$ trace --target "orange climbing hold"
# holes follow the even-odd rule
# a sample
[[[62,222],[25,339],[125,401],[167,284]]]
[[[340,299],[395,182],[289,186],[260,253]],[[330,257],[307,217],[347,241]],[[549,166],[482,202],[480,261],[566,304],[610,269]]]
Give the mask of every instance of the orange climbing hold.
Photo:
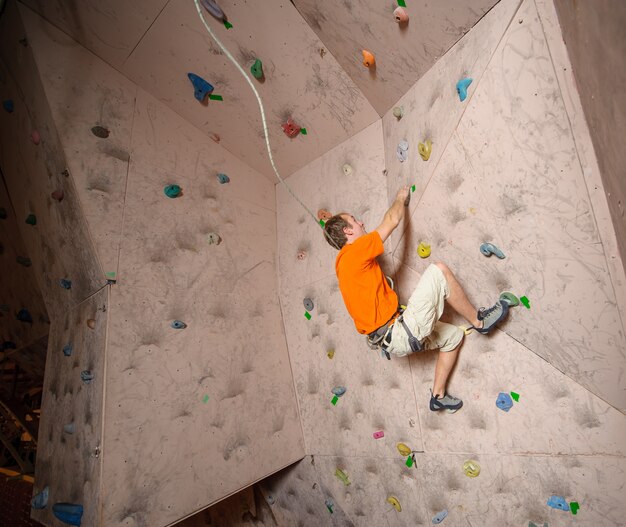
[[[370,51],[364,49],[363,51],[362,49],[363,61],[363,65],[369,68],[374,67],[376,62],[375,57]]]
[[[320,209],[319,211],[318,209],[317,215],[318,219],[326,221],[332,218],[332,214],[328,211],[324,209]]]
[[[394,11],[394,15],[396,22],[400,24],[404,24],[408,22],[409,18],[408,12],[407,12],[405,8],[401,7],[397,7]]]

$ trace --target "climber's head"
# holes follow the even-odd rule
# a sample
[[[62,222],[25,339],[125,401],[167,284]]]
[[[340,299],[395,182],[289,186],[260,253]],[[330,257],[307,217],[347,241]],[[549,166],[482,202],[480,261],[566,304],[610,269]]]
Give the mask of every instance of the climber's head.
[[[325,237],[330,245],[339,250],[344,247],[344,245],[353,243],[357,239],[366,233],[363,222],[358,220],[352,215],[344,212],[334,216],[325,223]]]

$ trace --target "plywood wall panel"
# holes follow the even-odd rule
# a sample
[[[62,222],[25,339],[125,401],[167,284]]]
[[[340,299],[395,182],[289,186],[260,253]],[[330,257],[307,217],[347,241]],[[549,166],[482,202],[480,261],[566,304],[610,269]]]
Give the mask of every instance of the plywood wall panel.
[[[420,78],[467,32],[498,2],[491,0],[477,0],[461,3],[450,1],[436,2],[416,1],[408,2],[405,10],[409,16],[408,23],[400,25],[394,19],[394,9],[399,6],[394,2],[384,2],[365,0],[331,3],[314,0],[294,0],[300,13],[381,116],[389,110],[398,99]],[[368,50],[376,56],[376,69],[369,69],[363,66],[362,49]]]
[[[207,22],[251,78],[263,100],[275,159],[280,172],[284,178],[374,121],[378,116],[367,100],[330,54],[320,56],[319,49],[324,47],[290,2],[272,2],[223,5],[233,28],[228,30],[210,15],[205,15]],[[272,181],[276,181],[267,156],[258,104],[248,84],[207,33],[199,18],[193,2],[174,0],[168,4],[121,69],[124,73],[206,134],[217,133],[224,147]],[[203,104],[194,99],[193,87],[187,77],[189,71],[207,80],[224,99]],[[284,135],[281,126],[290,116],[309,133],[292,139]],[[256,56],[264,62],[265,81],[261,83],[252,78],[249,70]]]
[[[53,516],[52,505],[59,502],[80,504],[84,507],[83,525],[100,525],[100,503],[101,465],[105,459],[103,448],[104,419],[103,404],[105,385],[105,355],[109,309],[109,288],[105,287],[97,293],[65,314],[61,321],[52,325],[50,334],[38,441],[35,493],[41,491],[45,486],[49,486],[49,504],[45,509],[33,511],[33,517],[46,525],[57,525],[58,521]],[[81,373],[84,369],[90,371],[94,377],[88,384],[81,380]],[[66,356],[62,350],[69,344],[72,348],[71,356]],[[64,427],[71,424],[76,428],[73,433],[65,432]],[[93,328],[86,323],[93,319]]]
[[[0,22],[2,38],[2,73],[4,98],[13,100],[15,108],[12,114],[2,110],[0,121],[0,151],[5,179],[23,239],[39,283],[50,319],[54,319],[98,290],[106,281],[92,243],[89,229],[83,217],[83,213],[74,182],[65,162],[65,154],[37,69],[31,48],[20,43],[25,34],[15,3],[9,3]],[[61,203],[52,199],[51,193],[60,189],[64,191],[65,197]],[[68,290],[60,286],[60,279],[72,280],[72,287]],[[31,213],[36,216],[36,226],[24,222]],[[32,133],[36,130],[40,138],[39,144],[33,143]]]

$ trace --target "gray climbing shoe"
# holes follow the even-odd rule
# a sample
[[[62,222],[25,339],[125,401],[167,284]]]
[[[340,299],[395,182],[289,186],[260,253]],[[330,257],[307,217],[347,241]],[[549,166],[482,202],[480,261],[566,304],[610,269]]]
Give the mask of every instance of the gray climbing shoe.
[[[430,408],[431,411],[447,410],[449,413],[453,413],[460,409],[463,405],[463,401],[446,393],[443,397],[435,396],[434,397],[431,391]]]
[[[508,313],[509,307],[509,303],[500,299],[491,307],[487,309],[483,308],[480,308],[477,315],[478,319],[483,321],[483,328],[478,328],[474,327],[473,329],[482,334],[487,334],[501,321],[505,318]]]

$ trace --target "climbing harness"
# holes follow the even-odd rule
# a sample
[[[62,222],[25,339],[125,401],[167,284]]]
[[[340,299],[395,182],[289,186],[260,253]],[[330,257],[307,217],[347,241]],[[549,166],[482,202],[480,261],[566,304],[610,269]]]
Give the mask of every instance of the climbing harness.
[[[390,360],[390,354],[388,351],[391,341],[393,327],[398,321],[406,331],[409,341],[409,345],[412,352],[420,352],[424,350],[423,344],[414,336],[405,322],[403,316],[406,306],[398,306],[397,310],[392,316],[388,322],[376,330],[367,335],[368,346],[372,349],[376,349],[380,348],[382,356]]]

